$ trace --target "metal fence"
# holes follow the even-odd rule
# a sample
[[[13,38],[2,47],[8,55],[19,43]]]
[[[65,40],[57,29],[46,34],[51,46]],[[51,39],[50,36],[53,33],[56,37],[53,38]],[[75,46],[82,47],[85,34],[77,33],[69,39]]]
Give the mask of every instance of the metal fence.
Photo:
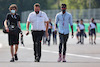
[[[68,12],[72,14],[73,18],[73,21],[76,21],[78,19],[84,19],[85,22],[89,22],[91,17],[95,18],[96,23],[97,22],[100,22],[100,9],[80,9],[82,10],[77,9],[73,10],[75,9],[70,9],[72,10],[67,10]],[[53,22],[55,19],[56,14],[62,10],[44,10],[42,11],[46,12],[49,18],[52,19]],[[25,23],[27,20],[27,18],[30,12],[33,12],[31,11],[24,11],[26,12],[22,12],[21,17],[21,18],[22,21],[20,22]]]

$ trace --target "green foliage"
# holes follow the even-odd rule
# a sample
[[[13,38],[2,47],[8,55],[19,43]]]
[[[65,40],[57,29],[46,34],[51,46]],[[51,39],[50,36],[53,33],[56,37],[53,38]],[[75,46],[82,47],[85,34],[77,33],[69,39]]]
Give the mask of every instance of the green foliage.
[[[89,1],[91,4],[91,8],[100,8],[99,3],[100,5],[100,0],[60,0],[61,3],[66,3],[68,6],[67,5],[68,9],[88,9],[89,7]]]
[[[49,9],[56,8],[56,5],[54,8],[53,6],[56,2],[58,0],[0,0],[0,29],[2,27],[3,23],[3,22],[5,19],[6,15],[9,11],[9,9],[8,9],[11,4],[16,4],[18,7],[18,12],[21,16],[21,12],[29,10],[33,10],[34,9],[33,6],[35,3],[40,3],[41,7],[41,10],[45,10]]]
[[[0,0],[0,29],[2,25],[2,23],[4,20],[6,16],[6,14],[10,11],[8,9],[11,4],[17,4],[18,8],[18,12],[21,16],[21,12],[29,10],[33,10],[33,4],[36,3],[40,3],[41,7],[41,10],[45,10],[56,9],[60,8],[61,3],[66,3],[69,10],[70,9],[88,9],[89,7],[89,0]],[[91,8],[100,8],[99,3],[100,5],[100,0],[91,0]]]

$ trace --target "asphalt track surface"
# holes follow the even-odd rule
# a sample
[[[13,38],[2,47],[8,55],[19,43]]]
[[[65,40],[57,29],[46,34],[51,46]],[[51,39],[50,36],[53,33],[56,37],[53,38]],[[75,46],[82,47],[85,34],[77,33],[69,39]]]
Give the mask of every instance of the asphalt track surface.
[[[95,45],[94,43],[93,45],[89,44],[89,39],[88,37],[86,38],[85,39],[84,45],[78,44],[76,44],[77,40],[75,36],[73,37],[75,38],[71,38],[71,34],[69,37],[67,45],[67,49],[66,58],[67,62],[65,63],[61,62],[57,62],[58,56],[58,49],[59,41],[59,37],[57,37],[57,45],[53,44],[52,40],[52,36],[51,39],[51,45],[49,46],[45,44],[44,46],[42,43],[42,54],[41,61],[39,63],[35,62],[34,61],[34,55],[33,46],[32,37],[30,33],[28,36],[26,36],[24,31],[24,39],[25,47],[23,47],[20,43],[19,46],[18,54],[19,60],[13,63],[9,62],[11,58],[10,52],[10,48],[8,44],[8,38],[7,34],[3,34],[1,30],[0,32],[0,67],[23,67],[21,66],[26,67],[100,67],[100,34],[97,34],[97,38],[96,42],[97,44]]]

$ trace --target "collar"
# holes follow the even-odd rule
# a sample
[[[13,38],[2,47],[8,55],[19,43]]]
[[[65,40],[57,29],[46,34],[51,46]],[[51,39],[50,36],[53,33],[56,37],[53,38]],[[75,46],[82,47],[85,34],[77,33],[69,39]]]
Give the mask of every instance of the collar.
[[[40,15],[41,13],[41,11],[39,11],[39,14],[36,14],[34,10],[35,15]]]
[[[67,12],[67,11],[63,14],[61,10],[61,14],[63,15],[68,13]]]

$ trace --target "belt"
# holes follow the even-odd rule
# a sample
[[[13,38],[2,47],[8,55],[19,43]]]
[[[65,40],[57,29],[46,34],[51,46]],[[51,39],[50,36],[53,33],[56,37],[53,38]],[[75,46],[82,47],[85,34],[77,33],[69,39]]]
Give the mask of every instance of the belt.
[[[44,31],[45,30],[30,30],[36,32]]]

